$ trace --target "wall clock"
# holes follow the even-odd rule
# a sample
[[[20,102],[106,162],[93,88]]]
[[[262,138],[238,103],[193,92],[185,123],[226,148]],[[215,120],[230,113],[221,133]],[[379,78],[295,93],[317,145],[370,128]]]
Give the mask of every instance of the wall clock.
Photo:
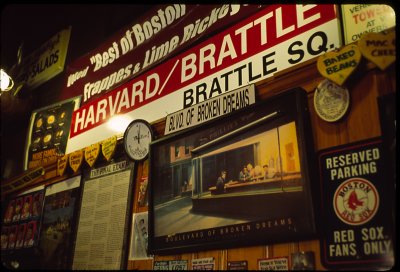
[[[136,119],[129,124],[124,134],[124,147],[126,152],[131,159],[135,161],[141,161],[147,158],[149,151],[149,146],[153,139],[153,133],[150,124],[146,121],[142,119]]]

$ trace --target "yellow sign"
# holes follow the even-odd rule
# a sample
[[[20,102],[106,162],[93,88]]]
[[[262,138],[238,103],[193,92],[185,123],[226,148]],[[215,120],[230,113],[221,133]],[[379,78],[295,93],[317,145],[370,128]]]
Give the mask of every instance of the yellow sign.
[[[83,152],[82,150],[78,150],[70,154],[69,155],[69,162],[70,166],[74,173],[77,172],[81,165],[83,160]]]
[[[395,32],[393,31],[385,35],[386,34],[381,33],[370,33],[366,34],[358,41],[358,45],[361,52],[364,57],[377,65],[381,70],[385,70],[388,66],[395,62],[396,58],[396,41]]]
[[[103,155],[106,159],[108,161],[110,160],[115,151],[117,142],[117,137],[115,136],[113,136],[107,139],[102,142],[102,153]]]
[[[22,71],[19,73],[26,74],[26,85],[30,88],[34,88],[52,78],[64,70],[65,61],[67,53],[71,30],[71,27],[70,27],[59,32],[31,54],[27,56],[25,61],[22,64]]]
[[[57,172],[59,176],[63,176],[65,172],[68,160],[69,155],[68,154],[58,158],[57,165]]]
[[[318,58],[317,65],[318,70],[321,75],[337,84],[341,86],[351,74],[357,67],[361,59],[361,53],[356,45],[349,45],[336,52],[328,52]]]
[[[91,146],[85,148],[85,159],[89,166],[92,167],[96,161],[100,152],[100,144],[96,143],[97,144],[89,145]]]

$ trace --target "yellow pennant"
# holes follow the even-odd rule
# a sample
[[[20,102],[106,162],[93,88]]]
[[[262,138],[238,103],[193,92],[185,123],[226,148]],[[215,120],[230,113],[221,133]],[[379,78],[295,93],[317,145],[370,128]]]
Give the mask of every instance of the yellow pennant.
[[[80,167],[82,163],[83,159],[83,152],[82,150],[78,150],[69,154],[69,162],[70,166],[74,173],[76,173]]]
[[[94,144],[93,144],[85,148],[85,159],[89,166],[92,167],[96,161],[100,152],[100,144],[98,143]]]
[[[359,49],[364,57],[378,66],[382,70],[384,70],[393,63],[395,62],[396,58],[396,41],[395,32],[393,31],[385,35],[386,34],[381,33],[375,33],[371,32],[364,35],[361,38],[358,42]]]
[[[117,137],[115,136],[113,136],[107,139],[102,142],[102,153],[108,162],[109,161],[113,155],[115,151],[117,142]]]

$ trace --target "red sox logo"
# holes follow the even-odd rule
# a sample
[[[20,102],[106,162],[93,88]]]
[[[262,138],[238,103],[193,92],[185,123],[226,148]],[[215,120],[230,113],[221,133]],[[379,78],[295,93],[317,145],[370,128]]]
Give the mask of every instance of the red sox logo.
[[[373,184],[368,181],[368,180],[360,178],[352,178],[343,182],[337,189],[334,195],[333,204],[335,212],[339,219],[345,223],[351,225],[361,225],[371,220],[377,211],[379,206],[379,196],[377,191]]]

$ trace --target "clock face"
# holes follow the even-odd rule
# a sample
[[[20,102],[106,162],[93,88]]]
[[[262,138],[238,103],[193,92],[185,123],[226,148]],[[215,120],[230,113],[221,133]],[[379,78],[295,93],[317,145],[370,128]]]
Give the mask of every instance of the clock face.
[[[149,147],[153,137],[152,131],[150,125],[144,120],[135,120],[130,123],[124,135],[124,142],[125,150],[130,158],[136,161],[142,160],[146,158],[149,152]]]

